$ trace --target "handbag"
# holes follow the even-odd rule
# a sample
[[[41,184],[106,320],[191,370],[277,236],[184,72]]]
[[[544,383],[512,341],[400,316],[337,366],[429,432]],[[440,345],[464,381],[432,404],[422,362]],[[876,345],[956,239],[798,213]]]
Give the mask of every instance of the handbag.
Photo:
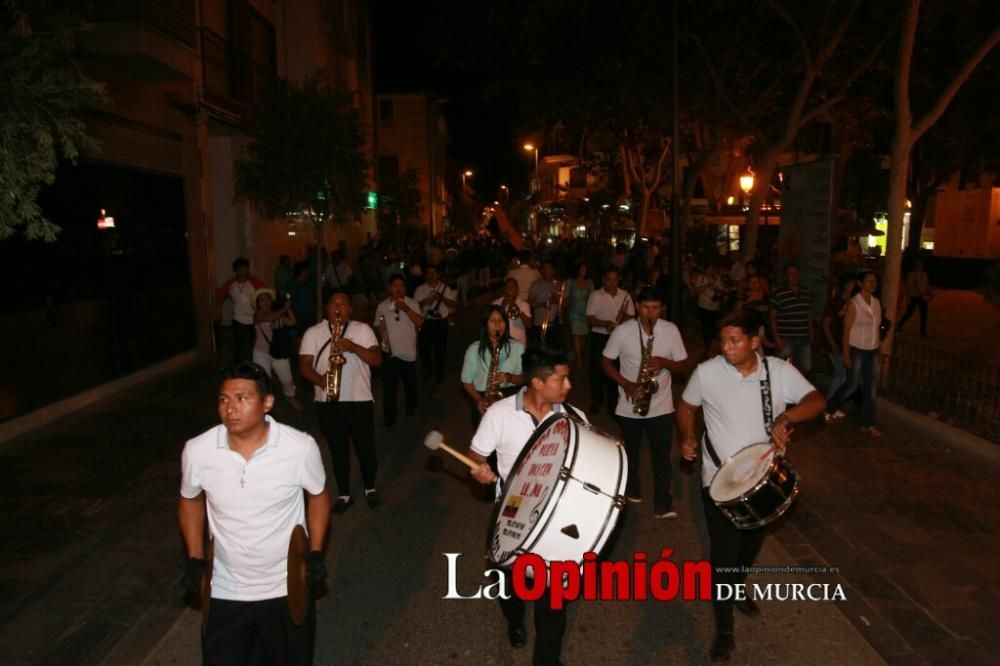
[[[291,357],[294,353],[294,341],[292,337],[293,330],[283,327],[272,327],[272,335],[270,339],[265,334],[263,337],[268,343],[268,354],[275,359],[286,359]]]

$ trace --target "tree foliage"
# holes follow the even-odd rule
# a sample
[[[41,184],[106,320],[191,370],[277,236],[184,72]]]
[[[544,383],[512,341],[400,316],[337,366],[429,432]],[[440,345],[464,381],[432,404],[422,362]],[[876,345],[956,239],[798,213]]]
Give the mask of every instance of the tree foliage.
[[[45,218],[36,200],[43,186],[53,184],[60,159],[75,161],[81,149],[97,147],[95,141],[89,137],[81,115],[103,104],[106,96],[102,85],[84,76],[72,58],[81,24],[66,15],[51,11],[44,2],[8,2],[0,11],[3,36],[0,40],[0,240],[20,234],[30,240],[54,241],[60,228]]]

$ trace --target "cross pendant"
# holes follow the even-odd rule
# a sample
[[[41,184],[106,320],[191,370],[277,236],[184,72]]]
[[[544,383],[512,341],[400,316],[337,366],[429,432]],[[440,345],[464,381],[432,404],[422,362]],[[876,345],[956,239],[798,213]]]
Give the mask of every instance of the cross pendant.
[[[245,488],[245,478],[241,477],[240,482],[241,488]]]

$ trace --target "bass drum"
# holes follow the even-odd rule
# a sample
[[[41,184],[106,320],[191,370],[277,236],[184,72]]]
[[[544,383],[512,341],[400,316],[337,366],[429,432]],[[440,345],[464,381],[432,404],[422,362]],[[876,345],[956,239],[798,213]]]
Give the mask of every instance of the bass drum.
[[[521,452],[504,487],[502,496],[494,511],[487,547],[487,558],[503,567],[511,566],[518,556],[525,553],[537,554],[546,561],[573,561],[582,564],[585,552],[600,552],[616,524],[625,501],[624,492],[627,479],[627,458],[621,443],[580,420],[565,413],[555,413],[540,424]]]

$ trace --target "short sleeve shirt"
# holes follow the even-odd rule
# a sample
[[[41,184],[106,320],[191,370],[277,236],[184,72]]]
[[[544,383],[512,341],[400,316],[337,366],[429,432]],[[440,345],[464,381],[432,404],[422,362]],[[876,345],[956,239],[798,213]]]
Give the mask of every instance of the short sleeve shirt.
[[[308,529],[303,490],[316,496],[325,490],[325,471],[318,446],[310,435],[279,423],[267,415],[269,427],[268,440],[248,461],[229,447],[227,429],[220,424],[186,443],[182,455],[181,496],[191,500],[205,492],[209,527],[214,544],[214,559],[211,597],[220,599],[255,601],[287,596],[287,552],[292,531],[298,524]]]
[[[758,360],[757,370],[746,378],[721,355],[698,365],[683,392],[683,400],[690,405],[703,408],[707,433],[719,458],[723,462],[748,445],[769,441],[764,422],[760,383],[765,374],[764,364]],[[776,418],[785,411],[789,404],[796,404],[815,389],[790,362],[773,357],[767,357],[767,366],[771,372],[772,415]],[[717,469],[703,442],[702,478],[704,487],[709,485]]]
[[[492,352],[487,352],[484,356],[480,354],[480,342],[474,342],[467,349],[464,358],[461,374],[461,382],[474,385],[477,391],[484,391],[487,387],[490,365],[492,361]],[[524,346],[516,340],[511,339],[501,350],[500,355],[499,372],[520,375],[522,371],[522,356],[524,352]],[[510,386],[513,384],[505,383],[500,386]]]
[[[457,300],[455,291],[449,287],[443,282],[439,281],[435,288],[426,283],[422,284],[415,289],[414,298],[418,303],[430,296],[435,292],[443,292],[443,297],[453,301]],[[449,316],[451,310],[442,300],[437,308],[435,305],[435,300],[422,309],[422,314],[425,318],[436,319],[443,319]]]
[[[417,330],[407,313],[397,309],[392,299],[386,299],[377,306],[374,323],[377,327],[380,315],[385,318],[385,324],[389,339],[392,356],[408,362],[415,361],[417,356],[416,344],[417,340]],[[404,300],[407,306],[415,312],[420,312],[420,307],[414,299],[407,297]]]
[[[807,337],[809,333],[809,324],[813,302],[813,295],[809,290],[802,288],[795,290],[787,288],[775,291],[771,298],[771,307],[777,312],[777,335],[784,337]]]
[[[643,350],[650,340],[637,320],[632,320],[621,325],[612,332],[603,351],[603,355],[611,360],[618,359],[620,363],[620,372],[627,380],[636,381],[639,373]],[[642,419],[674,413],[671,385],[671,373],[663,368],[655,377],[659,385],[658,391],[651,396],[649,411],[646,416],[640,416],[633,411],[633,402],[627,397],[623,388],[618,387],[619,397],[615,414],[620,417]],[[687,355],[679,329],[673,323],[660,319],[654,325],[652,355],[674,361],[686,360]]]
[[[619,288],[613,296],[602,288],[592,292],[588,300],[586,311],[587,316],[593,316],[602,321],[616,321],[623,302],[627,299],[628,303],[625,309],[625,314],[629,316],[635,316],[635,307],[631,297],[625,290]],[[607,335],[607,329],[601,326],[592,326],[590,331]]]
[[[369,365],[354,353],[344,353],[346,362],[342,368],[340,402],[364,402],[373,400],[371,389],[371,375]],[[312,367],[321,375],[325,375],[329,367],[329,359],[330,325],[325,320],[307,329],[303,337],[300,349],[300,355],[313,356]],[[367,349],[378,346],[378,340],[370,326],[362,322],[352,320],[348,324],[344,337]],[[324,387],[314,386],[315,402],[326,402],[326,391]]]

